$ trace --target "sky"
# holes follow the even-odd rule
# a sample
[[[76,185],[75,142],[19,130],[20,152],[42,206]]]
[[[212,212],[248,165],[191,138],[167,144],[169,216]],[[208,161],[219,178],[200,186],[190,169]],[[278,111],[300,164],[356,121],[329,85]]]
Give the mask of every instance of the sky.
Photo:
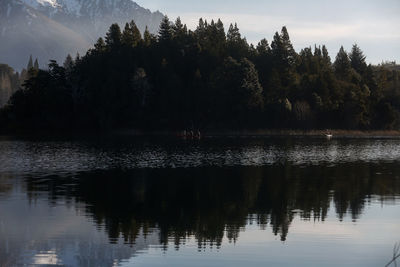
[[[179,15],[183,22],[187,24],[190,29],[195,29],[200,17],[210,20],[221,18],[227,30],[230,23],[237,22],[242,35],[247,38],[248,42],[256,45],[264,37],[270,42],[275,32],[280,30],[283,25],[287,27],[292,41],[297,51],[305,47],[325,44],[329,50],[331,58],[334,59],[342,44],[347,51],[350,51],[353,44],[357,43],[367,57],[367,63],[379,64],[383,61],[395,61],[400,64],[400,0],[337,0],[333,1],[321,0],[206,0],[199,1],[184,0],[136,0],[138,4],[153,11],[158,10],[167,15],[174,21]]]

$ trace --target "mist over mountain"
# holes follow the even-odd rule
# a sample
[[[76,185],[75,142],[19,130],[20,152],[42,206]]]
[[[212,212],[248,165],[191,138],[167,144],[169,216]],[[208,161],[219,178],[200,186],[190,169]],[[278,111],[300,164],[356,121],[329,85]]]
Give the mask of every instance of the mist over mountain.
[[[83,54],[95,42],[98,37],[104,36],[111,23],[118,23],[122,26],[129,21],[134,20],[142,33],[147,25],[151,32],[157,32],[163,14],[159,12],[153,12],[140,6],[131,0],[0,0],[0,51],[0,62],[5,63],[18,70],[25,68],[30,54],[38,58],[42,66],[52,59],[62,62],[68,53],[74,55],[78,52]]]

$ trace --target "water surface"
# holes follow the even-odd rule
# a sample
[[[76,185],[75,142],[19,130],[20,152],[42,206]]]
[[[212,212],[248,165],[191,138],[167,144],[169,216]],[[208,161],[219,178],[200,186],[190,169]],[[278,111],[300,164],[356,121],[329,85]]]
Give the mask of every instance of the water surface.
[[[188,266],[383,266],[390,260],[393,247],[400,239],[400,139],[346,139],[280,138],[205,139],[200,141],[119,137],[87,137],[55,139],[43,138],[4,138],[0,139],[0,266]]]

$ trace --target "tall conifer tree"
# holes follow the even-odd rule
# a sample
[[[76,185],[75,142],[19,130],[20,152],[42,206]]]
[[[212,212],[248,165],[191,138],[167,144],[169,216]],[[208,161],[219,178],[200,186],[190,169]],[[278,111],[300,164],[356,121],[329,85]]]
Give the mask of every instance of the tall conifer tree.
[[[342,45],[337,55],[335,60],[334,65],[335,72],[339,79],[345,80],[349,78],[349,74],[351,66],[350,60],[347,53],[344,49]]]
[[[37,57],[34,62],[34,66],[32,67],[36,70],[39,70],[39,65]]]
[[[108,48],[113,49],[118,49],[121,45],[122,34],[120,28],[118,24],[112,24],[109,29],[109,30],[106,35],[105,42]]]
[[[366,58],[363,52],[357,44],[354,44],[352,48],[352,50],[349,56],[351,63],[351,67],[357,71],[358,73],[363,75],[367,69]]]
[[[158,34],[158,38],[160,42],[167,42],[171,40],[172,39],[173,31],[170,20],[169,20],[168,16],[164,16],[163,20],[161,21],[160,28]]]
[[[32,56],[31,54],[28,62],[27,69],[28,71],[32,69],[33,67],[33,61]]]

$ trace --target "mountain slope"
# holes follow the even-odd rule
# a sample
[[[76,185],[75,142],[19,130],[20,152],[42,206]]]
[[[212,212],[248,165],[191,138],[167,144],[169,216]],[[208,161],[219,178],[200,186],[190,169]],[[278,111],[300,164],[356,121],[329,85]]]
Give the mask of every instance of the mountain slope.
[[[7,65],[3,64],[0,64],[0,108],[4,106],[12,95],[17,89],[20,83],[19,76],[13,72],[15,71]]]
[[[5,41],[0,42],[0,61],[8,64],[17,69],[21,69],[25,66],[30,54],[38,58],[42,65],[47,64],[49,59],[55,59],[61,63],[67,54],[84,53],[95,41],[99,37],[104,35],[112,23],[119,23],[122,27],[126,21],[134,20],[142,32],[147,25],[152,32],[156,32],[163,15],[159,12],[153,13],[141,7],[130,0],[0,0],[0,39]]]

